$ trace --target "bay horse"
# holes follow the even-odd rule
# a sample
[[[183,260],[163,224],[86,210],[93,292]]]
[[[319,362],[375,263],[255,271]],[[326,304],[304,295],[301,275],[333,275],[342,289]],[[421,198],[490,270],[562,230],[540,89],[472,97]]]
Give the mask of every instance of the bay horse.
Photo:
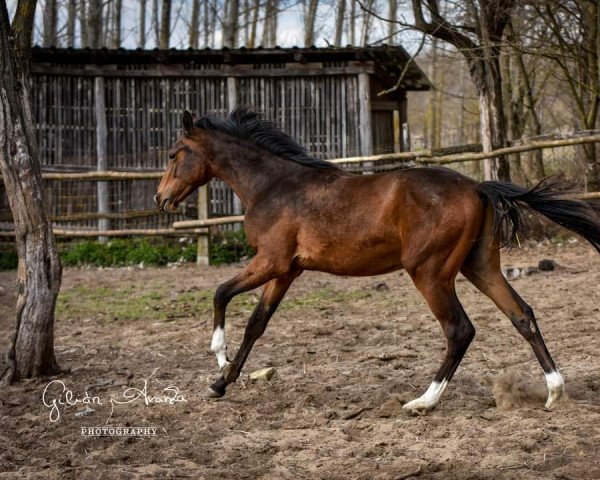
[[[564,382],[546,346],[532,310],[510,285],[501,272],[499,249],[513,241],[522,225],[524,210],[532,210],[583,236],[600,252],[600,204],[567,198],[570,193],[561,177],[548,178],[530,189],[503,182],[490,181],[479,183],[449,169],[429,167],[408,169],[372,175],[358,175],[347,172],[323,160],[311,157],[303,147],[260,115],[244,108],[237,108],[226,117],[204,116],[195,122],[190,112],[183,113],[183,133],[170,150],[168,163],[155,197],[159,209],[172,212],[193,191],[215,177],[227,183],[246,206],[244,225],[249,244],[257,253],[240,273],[217,288],[214,298],[214,327],[211,345],[222,374],[208,389],[208,397],[223,397],[228,385],[236,381],[254,344],[261,335],[293,281],[306,269],[346,276],[373,276],[404,268],[440,323],[447,341],[446,355],[434,379],[423,395],[402,407],[410,413],[421,414],[435,407],[476,333],[455,292],[455,280],[459,271],[497,305],[531,346],[545,374],[548,391],[545,407],[550,410],[563,395]],[[247,324],[242,343],[232,361],[226,354],[225,327],[226,308],[233,296],[263,286],[262,296]]]

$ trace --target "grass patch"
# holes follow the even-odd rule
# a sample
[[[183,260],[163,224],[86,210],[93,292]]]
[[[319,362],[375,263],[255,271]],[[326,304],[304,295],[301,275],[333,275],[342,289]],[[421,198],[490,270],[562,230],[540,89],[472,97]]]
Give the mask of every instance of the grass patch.
[[[328,288],[321,289],[311,292],[305,295],[294,298],[288,298],[283,301],[280,308],[286,310],[299,308],[325,306],[332,303],[350,302],[370,297],[373,295],[368,291],[362,290],[338,291]]]
[[[92,316],[106,323],[122,320],[128,321],[132,320],[169,321],[177,318],[204,315],[212,312],[212,291],[205,290],[172,295],[160,289],[148,291],[136,291],[134,286],[117,289],[105,287],[76,286],[60,293],[58,298],[56,311],[58,318],[83,318]]]
[[[59,294],[56,313],[58,319],[75,318],[93,318],[105,323],[120,321],[172,321],[178,318],[197,318],[208,319],[212,318],[214,289],[195,290],[178,293],[172,292],[169,286],[158,285],[144,285],[143,289],[133,285],[117,289],[105,286],[78,285],[63,291]],[[288,298],[281,304],[280,310],[290,310],[323,307],[335,303],[346,303],[370,297],[372,293],[362,290],[340,291],[325,288],[301,296]],[[228,317],[241,316],[247,318],[258,303],[259,292],[250,292],[235,297],[228,307]]]

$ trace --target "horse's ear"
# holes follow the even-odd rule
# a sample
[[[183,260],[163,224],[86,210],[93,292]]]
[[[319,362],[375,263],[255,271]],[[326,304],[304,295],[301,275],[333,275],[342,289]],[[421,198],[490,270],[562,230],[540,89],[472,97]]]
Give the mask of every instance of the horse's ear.
[[[194,120],[193,116],[189,111],[185,110],[183,116],[183,130],[185,135],[189,136],[191,133],[194,126]]]

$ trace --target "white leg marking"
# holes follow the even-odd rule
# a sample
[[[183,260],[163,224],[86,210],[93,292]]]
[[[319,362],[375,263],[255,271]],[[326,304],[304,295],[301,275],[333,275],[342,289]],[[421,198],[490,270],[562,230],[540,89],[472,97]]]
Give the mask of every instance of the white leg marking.
[[[548,390],[548,398],[544,408],[551,409],[554,405],[562,396],[564,388],[564,381],[562,376],[558,371],[554,371],[548,374],[545,374]]]
[[[211,345],[211,349],[216,355],[219,368],[222,369],[229,363],[226,356],[226,348],[225,333],[223,328],[218,327],[214,330]]]
[[[443,392],[448,384],[448,380],[443,380],[441,383],[433,381],[426,392],[420,397],[405,404],[402,408],[413,413],[422,413],[428,410],[432,410],[438,403]]]

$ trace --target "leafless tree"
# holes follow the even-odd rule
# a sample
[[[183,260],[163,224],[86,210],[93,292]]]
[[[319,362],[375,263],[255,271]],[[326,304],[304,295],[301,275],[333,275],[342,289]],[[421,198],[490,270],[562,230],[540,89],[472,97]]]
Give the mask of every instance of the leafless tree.
[[[191,15],[189,29],[189,45],[191,48],[198,49],[199,32],[200,0],[193,0],[192,5]]]
[[[17,276],[17,297],[15,330],[7,349],[4,363],[0,369],[0,383],[7,383],[25,378],[59,373],[59,369],[54,352],[54,312],[61,281],[61,269],[51,224],[45,211],[40,162],[30,104],[26,69],[28,64],[35,10],[37,0],[20,0],[11,26],[5,0],[0,0],[0,166],[14,221],[19,262]]]
[[[346,0],[338,0],[337,3],[336,21],[335,26],[335,33],[334,44],[337,46],[341,46],[342,42],[342,36],[344,28],[344,19],[346,11]]]
[[[75,34],[76,28],[77,6],[77,0],[68,0],[67,7],[67,47],[75,47]]]
[[[56,0],[47,0],[44,7],[43,24],[44,29],[43,34],[43,46],[55,46],[57,42],[57,25],[58,17],[57,4]]]
[[[315,36],[315,27],[317,11],[319,4],[319,0],[307,0],[307,2],[305,1],[303,5],[304,15],[304,45],[309,46],[314,45],[315,41],[314,34]]]
[[[138,46],[143,49],[146,47],[146,12],[147,0],[140,0],[139,15],[139,39]]]
[[[507,139],[502,94],[502,80],[499,60],[504,31],[515,5],[515,0],[466,0],[464,12],[456,12],[460,4],[453,3],[452,18],[441,12],[439,0],[412,0],[413,23],[398,20],[394,23],[417,30],[457,47],[467,61],[471,78],[478,93],[480,109],[481,139],[484,152],[506,146]],[[486,179],[510,180],[510,171],[508,161],[502,158],[492,159],[484,161],[484,175]]]
[[[112,38],[112,48],[118,48],[121,46],[122,26],[122,0],[113,0]]]
[[[224,17],[222,36],[223,40],[222,43],[224,47],[234,48],[237,42],[239,7],[239,0],[228,0],[225,4],[226,7],[224,12],[225,18]]]
[[[102,0],[89,0],[87,20],[88,38],[88,45],[93,48],[99,48],[102,46],[103,20],[103,9],[104,5]]]
[[[172,0],[162,0],[161,17],[160,21],[160,25],[159,48],[165,50],[169,48],[171,32],[170,30],[171,26],[171,12]]]
[[[539,19],[544,22],[546,29],[550,34],[544,45],[540,45],[540,54],[550,58],[559,69],[562,80],[566,86],[566,92],[569,96],[579,128],[583,130],[591,130],[596,129],[599,121],[600,99],[600,7],[597,1],[585,0],[545,0],[544,2],[534,3]],[[600,190],[600,163],[595,145],[582,146],[582,167],[586,182],[586,187],[595,191]]]

